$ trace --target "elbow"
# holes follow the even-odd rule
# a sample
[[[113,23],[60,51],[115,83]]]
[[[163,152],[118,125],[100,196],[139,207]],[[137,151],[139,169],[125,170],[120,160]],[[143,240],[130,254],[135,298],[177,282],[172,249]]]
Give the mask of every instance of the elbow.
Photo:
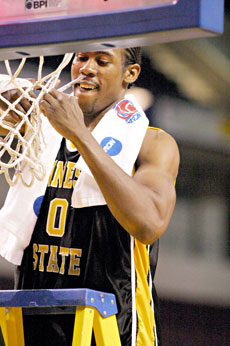
[[[133,235],[137,239],[141,242],[146,245],[149,245],[153,243],[160,238],[160,237],[165,231],[167,227],[167,224],[162,220],[158,220],[157,222],[153,222],[152,220],[148,222],[146,222],[136,229]]]
[[[173,191],[172,199],[168,199],[168,203],[155,203],[154,208],[150,212],[146,213],[143,220],[143,214],[141,220],[142,220],[142,224],[137,231],[136,238],[144,244],[149,245],[153,243],[159,239],[163,234],[166,230],[170,221],[174,209],[175,203],[175,192]]]
[[[175,199],[173,199],[172,203],[164,203],[160,205],[160,206],[156,204],[152,206],[154,207],[148,208],[140,209],[140,212],[132,216],[131,223],[129,225],[132,230],[131,233],[128,229],[128,232],[138,240],[144,244],[149,245],[153,243],[159,239],[163,234],[166,230],[170,221],[175,203]]]

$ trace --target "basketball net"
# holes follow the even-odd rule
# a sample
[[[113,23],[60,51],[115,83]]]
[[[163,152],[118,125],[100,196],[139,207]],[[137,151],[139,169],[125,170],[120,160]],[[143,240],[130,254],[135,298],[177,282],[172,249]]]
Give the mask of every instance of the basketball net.
[[[5,137],[0,137],[0,174],[4,174],[7,181],[10,186],[14,186],[20,178],[25,186],[30,187],[33,183],[35,178],[39,180],[43,179],[45,175],[45,168],[43,164],[40,160],[40,156],[45,144],[45,139],[42,130],[42,121],[41,112],[39,107],[39,103],[44,94],[48,92],[57,85],[59,77],[61,72],[70,61],[74,53],[67,53],[64,57],[61,63],[56,70],[46,76],[42,76],[42,70],[44,62],[44,57],[40,57],[39,62],[37,80],[33,83],[26,79],[17,78],[26,61],[26,57],[22,59],[15,73],[13,74],[8,60],[4,61],[8,75],[0,75],[0,100],[3,101],[6,109],[4,110],[0,108],[0,126],[6,133]],[[12,89],[17,90],[20,96],[12,103],[1,94]],[[31,106],[26,113],[21,111],[18,106],[23,97],[30,101]],[[31,176],[30,182],[26,182],[23,178],[23,172],[27,166]],[[75,80],[58,89],[62,92],[78,81]],[[13,111],[18,118],[14,124],[8,120]],[[14,169],[14,176],[12,179],[9,173],[9,169]],[[36,92],[37,98],[31,97],[31,92]]]

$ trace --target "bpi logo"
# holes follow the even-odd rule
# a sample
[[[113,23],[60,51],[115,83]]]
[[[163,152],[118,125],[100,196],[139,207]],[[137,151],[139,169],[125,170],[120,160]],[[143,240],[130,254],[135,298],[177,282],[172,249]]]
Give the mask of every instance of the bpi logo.
[[[48,1],[46,0],[38,0],[40,1],[34,0],[26,0],[25,6],[27,10],[35,9],[46,8],[48,7]]]
[[[133,104],[128,100],[122,100],[116,105],[115,110],[117,111],[117,115],[128,123],[132,123],[139,119],[141,116],[140,114]]]
[[[119,154],[121,152],[122,148],[122,143],[118,140],[112,137],[105,137],[101,142],[100,144],[104,151],[110,156],[115,156]]]

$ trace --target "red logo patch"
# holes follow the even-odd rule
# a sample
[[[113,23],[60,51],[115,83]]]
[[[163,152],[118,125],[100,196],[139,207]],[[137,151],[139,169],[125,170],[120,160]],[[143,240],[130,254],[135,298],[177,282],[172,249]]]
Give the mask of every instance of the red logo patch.
[[[138,112],[137,110],[130,101],[126,100],[122,100],[116,107],[117,114],[120,118],[127,119]]]

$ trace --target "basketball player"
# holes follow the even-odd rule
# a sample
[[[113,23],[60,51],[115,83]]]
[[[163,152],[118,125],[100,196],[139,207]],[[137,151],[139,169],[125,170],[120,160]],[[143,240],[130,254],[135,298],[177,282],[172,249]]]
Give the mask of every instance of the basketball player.
[[[114,49],[103,51],[77,53],[72,63],[72,79],[82,75],[84,80],[74,86],[74,97],[63,94],[54,89],[43,97],[40,108],[51,124],[63,137],[41,206],[30,244],[25,250],[22,263],[17,272],[16,288],[21,289],[64,288],[88,288],[116,294],[118,312],[117,318],[122,346],[160,345],[160,337],[158,328],[157,301],[153,280],[157,262],[158,240],[167,228],[174,208],[176,197],[174,183],[178,173],[179,157],[178,149],[174,139],[170,135],[159,129],[148,128],[138,153],[133,176],[127,175],[103,149],[90,132],[100,123],[108,110],[125,98],[127,88],[136,81],[140,72],[140,48]],[[72,315],[63,315],[24,316],[26,346],[71,345],[74,319]],[[84,159],[100,189],[107,204],[80,208],[71,208],[71,198],[75,184],[80,173],[73,169],[80,156]],[[72,147],[67,145],[67,140],[72,143]],[[64,225],[60,231],[60,221]],[[58,209],[56,201],[61,205]]]

